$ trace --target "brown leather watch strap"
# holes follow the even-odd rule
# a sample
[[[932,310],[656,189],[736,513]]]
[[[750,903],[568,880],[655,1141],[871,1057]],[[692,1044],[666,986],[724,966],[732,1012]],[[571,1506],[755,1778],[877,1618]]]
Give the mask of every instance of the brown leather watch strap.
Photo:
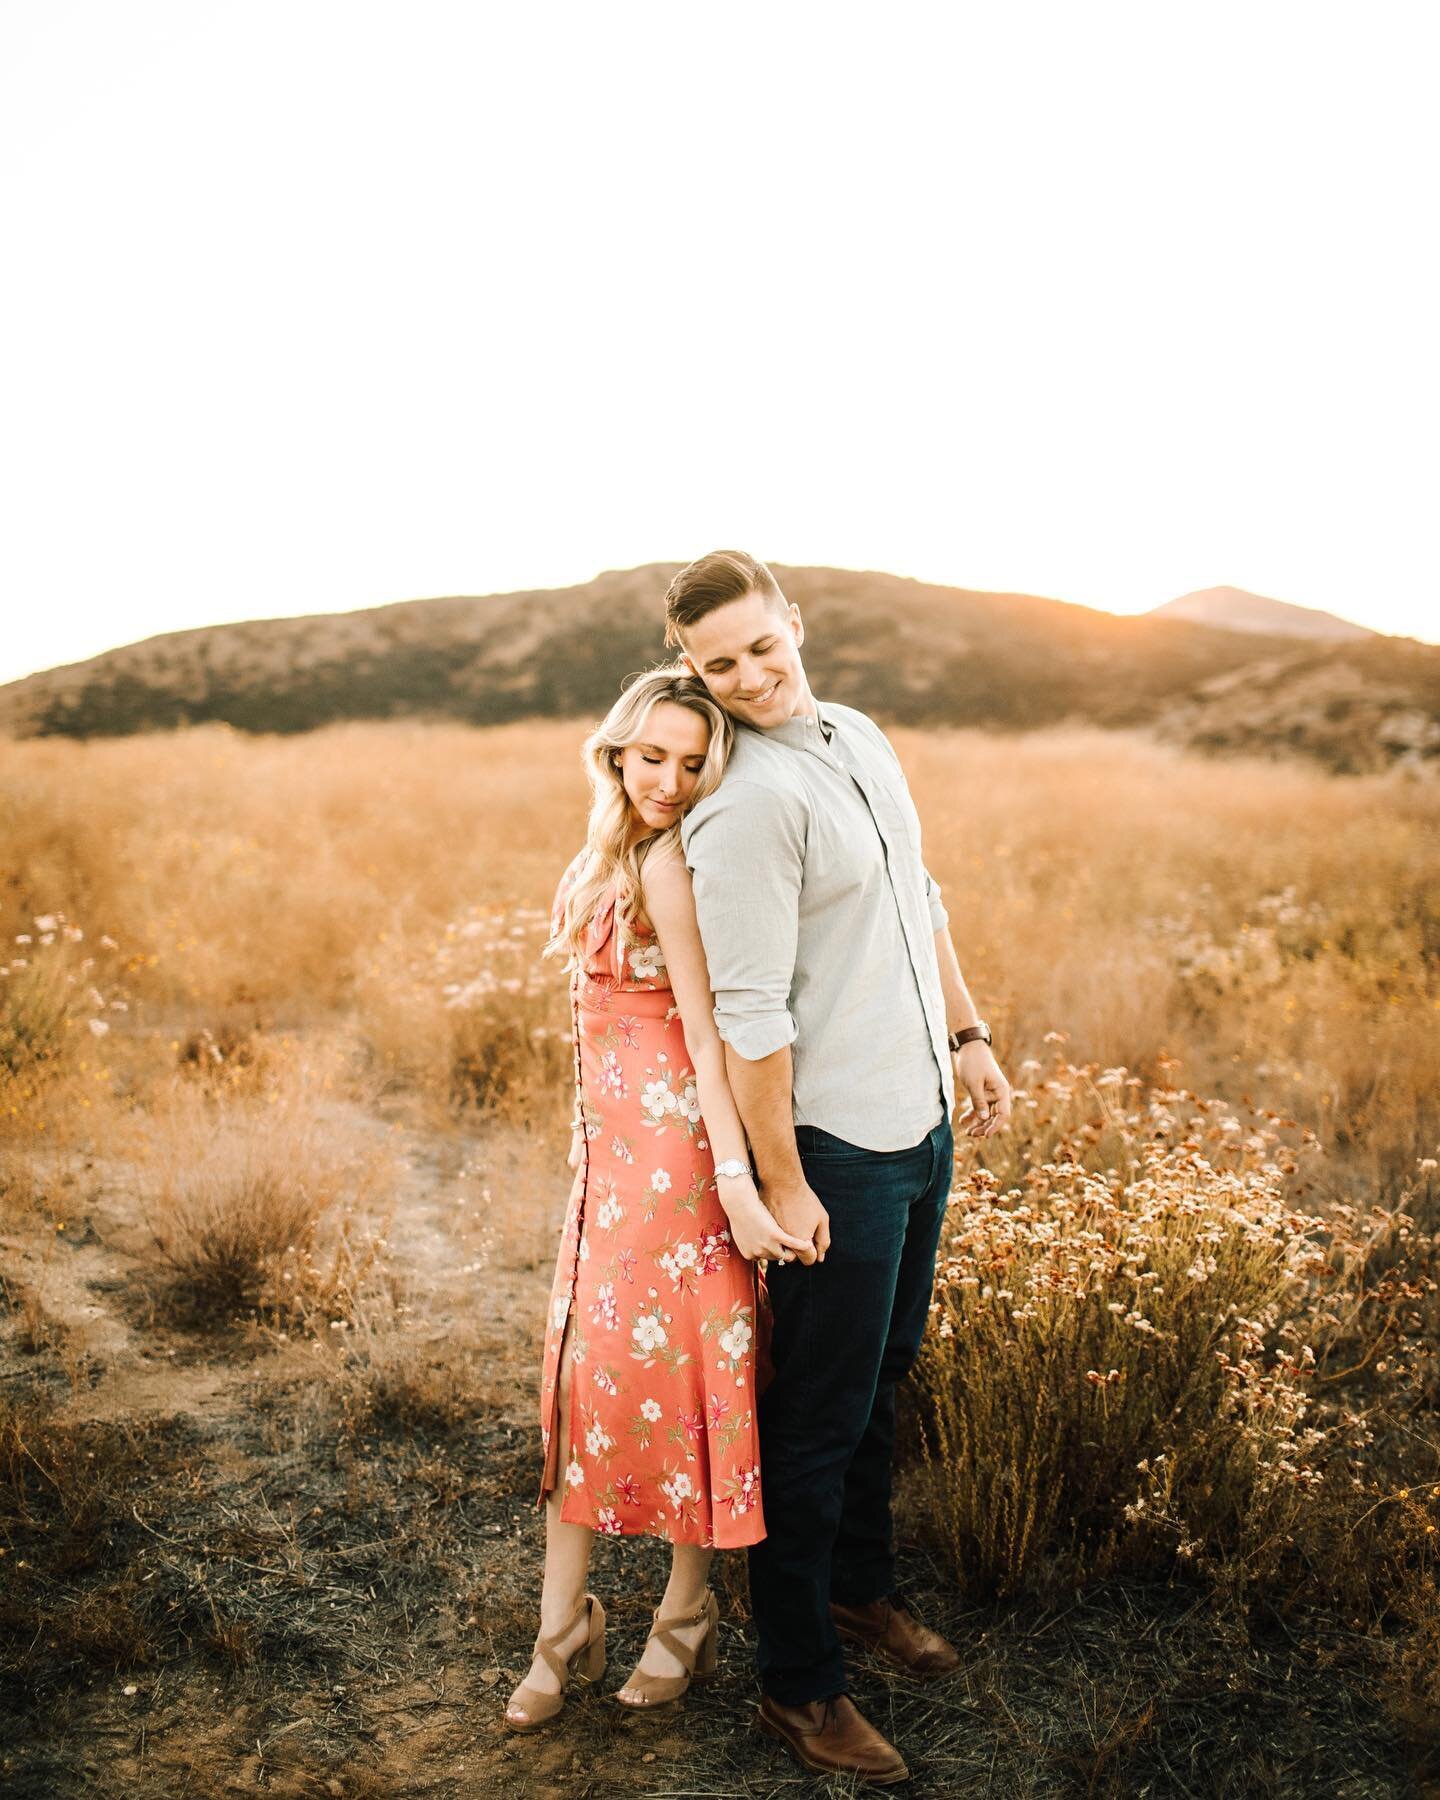
[[[955,1052],[971,1041],[982,1041],[988,1045],[993,1041],[987,1022],[981,1021],[976,1024],[949,1035],[948,1040],[949,1048]]]

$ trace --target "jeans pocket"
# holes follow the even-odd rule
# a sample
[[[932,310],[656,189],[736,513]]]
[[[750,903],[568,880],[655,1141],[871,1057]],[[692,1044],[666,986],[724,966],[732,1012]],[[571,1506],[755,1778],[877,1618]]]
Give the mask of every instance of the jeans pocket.
[[[800,1125],[795,1128],[797,1149],[803,1162],[830,1162],[874,1160],[876,1152],[854,1144],[814,1126]]]

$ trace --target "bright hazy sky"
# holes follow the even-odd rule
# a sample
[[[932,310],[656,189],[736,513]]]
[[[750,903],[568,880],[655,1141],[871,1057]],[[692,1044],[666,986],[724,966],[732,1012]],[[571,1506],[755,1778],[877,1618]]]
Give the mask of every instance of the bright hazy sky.
[[[1188,4],[696,4],[266,0],[0,0],[0,495],[0,680],[187,625],[586,580],[599,571],[739,544],[776,561],[877,568],[970,587],[1025,590],[1129,612],[1220,582],[1339,612],[1384,630],[1440,638],[1437,293],[1432,204],[1440,141],[1425,5],[1209,0]]]

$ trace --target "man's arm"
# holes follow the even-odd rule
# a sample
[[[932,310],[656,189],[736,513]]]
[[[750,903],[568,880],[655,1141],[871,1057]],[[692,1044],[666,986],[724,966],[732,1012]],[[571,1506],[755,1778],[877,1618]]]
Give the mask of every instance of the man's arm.
[[[803,1264],[823,1261],[830,1244],[829,1216],[806,1180],[796,1144],[792,1099],[792,1055],[788,1045],[759,1060],[748,1060],[726,1044],[726,1067],[732,1094],[749,1138],[762,1194],[768,1210],[791,1240],[805,1239],[811,1249],[796,1253]]]
[[[1010,1088],[990,1047],[974,1039],[951,1054],[957,1100],[962,1093],[969,1095],[973,1111],[963,1116],[969,1137],[989,1138],[1009,1123],[1012,1105]],[[925,896],[932,924],[948,1034],[954,1034],[979,1021],[979,1012],[964,980],[949,929],[949,916],[942,899],[942,890],[922,862]]]
[[[828,1217],[805,1181],[794,1138],[791,1049],[797,1030],[788,1006],[797,946],[806,823],[796,801],[767,787],[731,778],[690,813],[683,830],[686,859],[692,875],[695,907],[715,1002],[715,1024],[724,1043],[728,1082],[754,1155],[763,1201],[784,1231],[815,1246],[799,1259],[809,1264],[829,1248]]]
[[[954,1033],[978,1022],[980,1015],[964,980],[947,923],[936,928],[934,938],[948,1032]]]
[[[980,1138],[992,1136],[1010,1121],[1011,1111],[1011,1090],[989,1046],[975,1039],[952,1054],[957,1094],[964,1091],[971,1100],[973,1112],[967,1115],[969,1136]],[[935,944],[948,1031],[952,1034],[978,1022],[979,1013],[965,983],[947,924],[935,931]]]
[[[748,1168],[746,1134],[727,1079],[725,1051],[714,1022],[712,993],[695,910],[690,876],[679,854],[663,843],[644,863],[644,905],[659,942],[680,1017],[699,1096],[705,1134],[716,1163],[739,1162],[745,1174],[716,1177],[717,1194],[729,1221],[733,1244],[747,1260],[814,1256],[809,1241],[787,1235],[762,1202]]]

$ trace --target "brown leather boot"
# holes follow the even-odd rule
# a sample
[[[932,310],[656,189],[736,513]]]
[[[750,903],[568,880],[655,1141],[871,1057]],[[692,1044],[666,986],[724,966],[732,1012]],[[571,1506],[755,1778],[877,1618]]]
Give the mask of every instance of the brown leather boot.
[[[931,1678],[951,1673],[960,1666],[960,1654],[940,1634],[925,1626],[900,1604],[887,1598],[856,1606],[831,1601],[830,1614],[839,1636],[877,1651],[912,1674]]]
[[[847,1694],[796,1706],[783,1706],[767,1694],[759,1704],[760,1729],[783,1742],[806,1768],[822,1773],[853,1773],[870,1786],[891,1786],[908,1779],[909,1769],[895,1747],[861,1715]]]

